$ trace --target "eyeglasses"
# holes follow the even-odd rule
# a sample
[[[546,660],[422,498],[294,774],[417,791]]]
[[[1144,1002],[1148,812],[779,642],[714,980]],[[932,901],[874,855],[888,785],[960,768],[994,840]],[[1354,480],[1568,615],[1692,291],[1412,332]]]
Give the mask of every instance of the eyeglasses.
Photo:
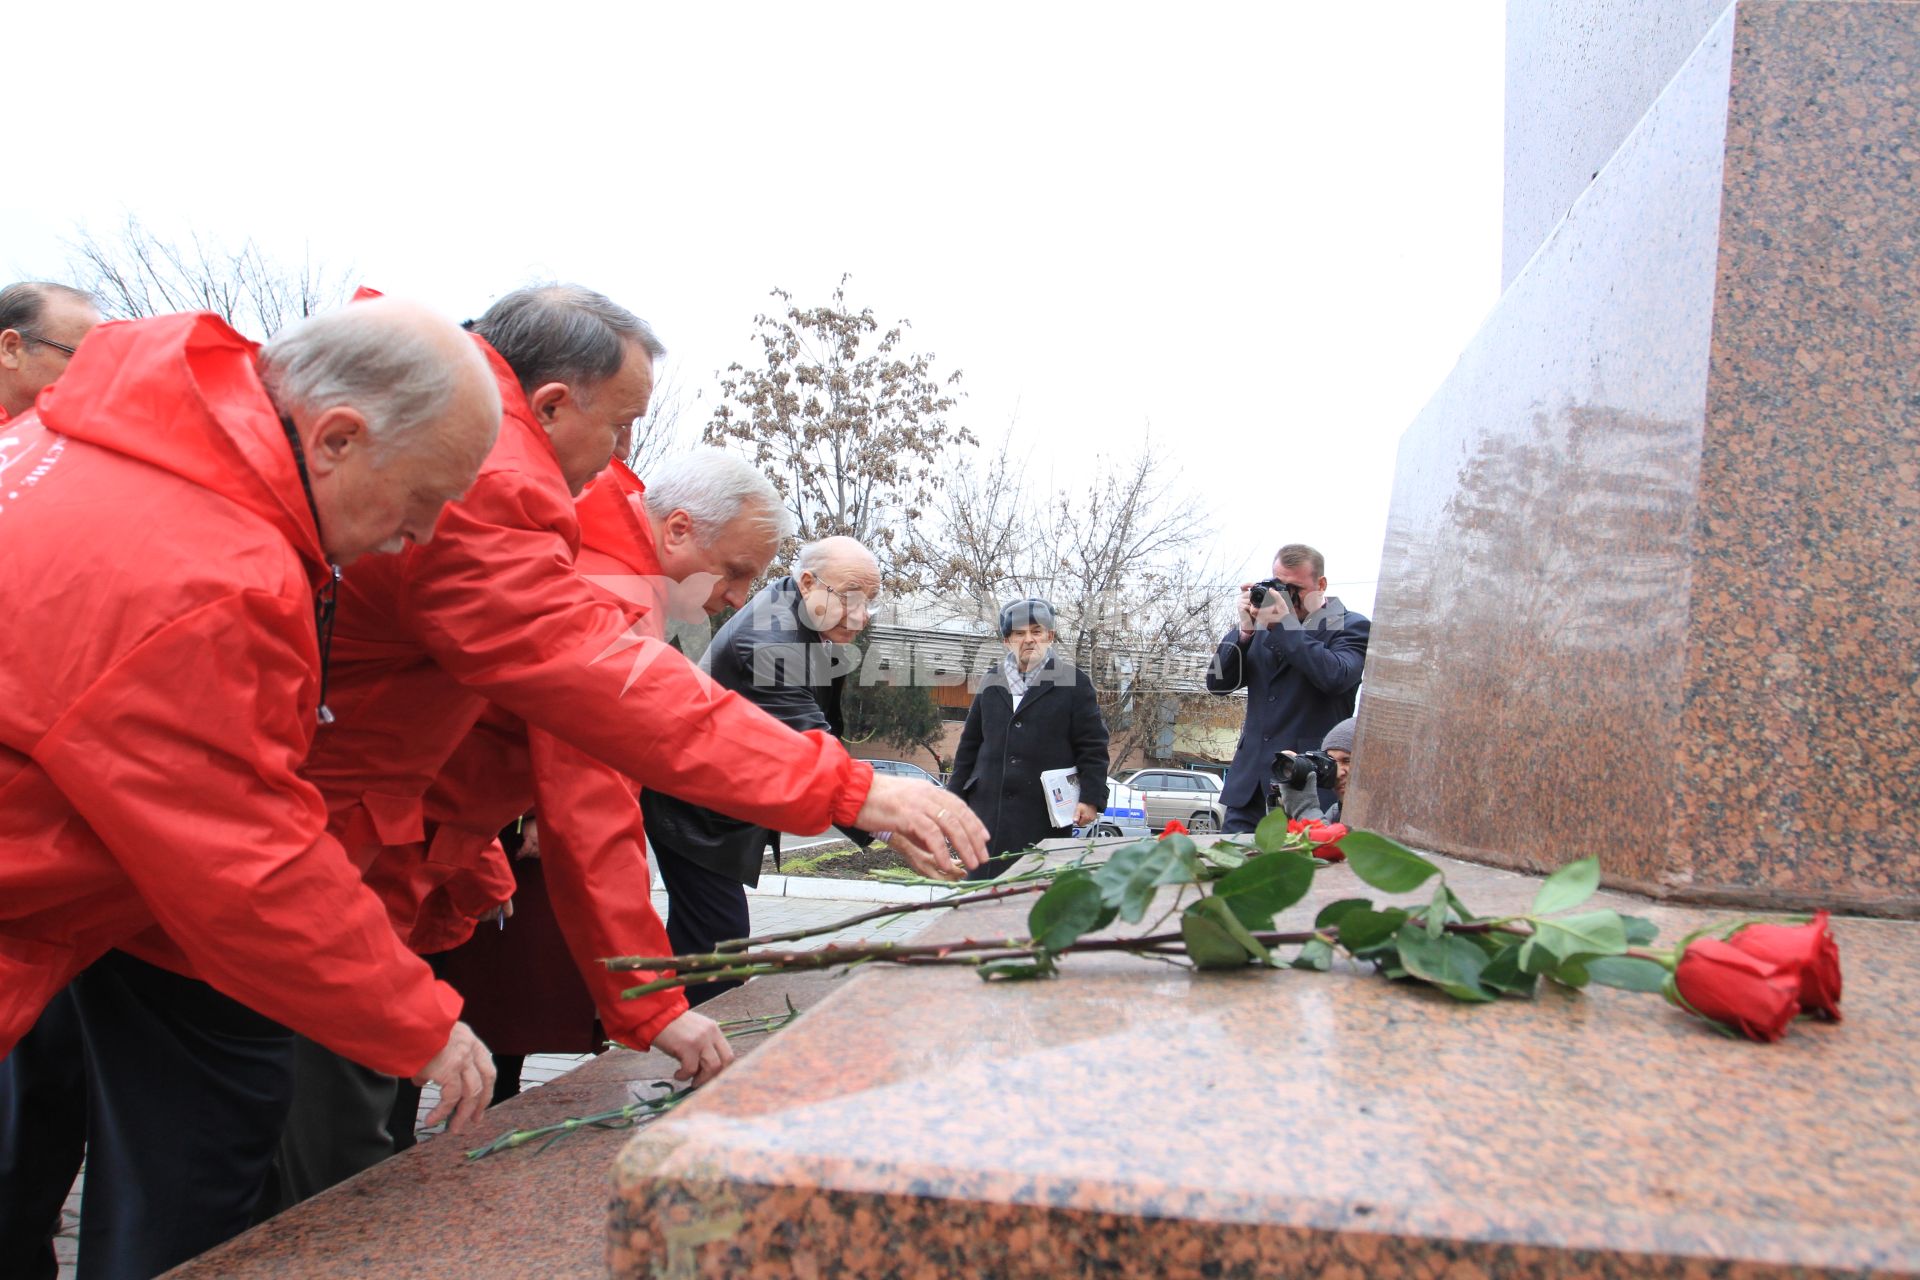
[[[21,332],[21,337],[28,341],[52,347],[71,356],[76,354],[77,348],[73,346],[30,333]]]
[[[885,598],[885,591],[877,589],[870,594],[858,587],[838,589],[827,586],[823,583],[820,588],[835,597],[849,612],[859,609],[863,609],[870,614],[880,608]]]

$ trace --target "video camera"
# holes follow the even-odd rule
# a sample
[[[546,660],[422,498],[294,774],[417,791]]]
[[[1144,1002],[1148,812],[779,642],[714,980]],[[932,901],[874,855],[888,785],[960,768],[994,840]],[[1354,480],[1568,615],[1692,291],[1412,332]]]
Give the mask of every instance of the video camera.
[[[1249,587],[1249,600],[1256,609],[1262,607],[1270,593],[1276,591],[1284,592],[1293,606],[1297,608],[1300,604],[1302,589],[1297,585],[1273,578],[1253,584]]]
[[[1273,785],[1276,789],[1282,787],[1298,790],[1304,787],[1308,779],[1312,779],[1321,795],[1333,795],[1339,780],[1339,764],[1329,755],[1319,752],[1305,752],[1291,755],[1282,754],[1276,758],[1273,768]]]

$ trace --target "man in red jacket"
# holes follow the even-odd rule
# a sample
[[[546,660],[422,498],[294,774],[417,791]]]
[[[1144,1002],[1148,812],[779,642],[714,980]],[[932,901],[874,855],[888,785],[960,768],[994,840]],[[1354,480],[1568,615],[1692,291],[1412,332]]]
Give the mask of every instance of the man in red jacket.
[[[922,848],[955,847],[969,866],[984,858],[984,828],[936,787],[875,776],[827,734],[797,734],[703,676],[682,655],[634,625],[634,613],[597,592],[575,569],[581,534],[573,499],[609,463],[617,436],[647,410],[660,343],[642,321],[600,294],[573,285],[519,290],[500,299],[474,326],[496,375],[505,410],[498,441],[470,492],[444,513],[432,543],[358,565],[343,581],[335,633],[332,699],[338,720],[319,733],[303,773],[325,793],[333,831],[384,898],[401,936],[410,936],[421,904],[422,868],[444,880],[486,861],[496,827],[430,820],[426,793],[491,703],[529,725],[535,778],[599,762],[608,770],[775,828],[815,831],[838,822],[899,831]],[[713,1021],[687,1011],[683,995],[669,993],[636,1004],[615,1033],[634,1047],[656,1047],[680,1061],[679,1078],[703,1083],[731,1061],[731,1049]],[[581,878],[580,893],[607,896],[645,936],[664,939],[642,882]],[[579,936],[587,957],[637,950],[608,934]],[[543,854],[587,868],[591,860],[553,849],[552,827],[543,834]]]
[[[514,1071],[523,1052],[582,1052],[596,1015],[607,1038],[644,1046],[648,1028],[686,1007],[678,998],[628,1001],[619,995],[636,980],[601,963],[610,954],[668,954],[673,949],[651,904],[644,832],[632,784],[625,776],[505,710],[491,705],[444,766],[422,801],[424,841],[382,848],[371,860],[366,877],[388,904],[396,928],[476,1008],[475,1027],[493,1045],[501,1072]],[[646,501],[646,488],[616,456],[575,502],[582,537],[575,566],[600,593],[632,614],[635,633],[661,639],[670,612],[684,624],[739,605],[792,526],[772,484],[740,456],[704,448],[672,458],[662,469],[666,503]],[[283,1210],[412,1145],[411,1114],[419,1095],[395,1082],[304,1040],[297,1048],[298,1089],[276,1162],[272,1207]],[[543,816],[540,859],[510,863],[492,835],[536,806]],[[457,842],[484,851],[465,866],[429,854]],[[503,933],[474,927],[498,914],[511,897],[516,908]],[[496,1100],[517,1092],[517,1078],[496,1081]],[[560,943],[557,955],[537,950],[539,944]],[[591,1011],[580,1010],[582,993],[591,996]]]
[[[66,286],[47,282],[20,282],[0,289],[0,424],[28,410],[41,390],[59,377],[82,340],[102,320],[95,302],[87,293]]]
[[[245,1227],[285,1104],[290,1036],[269,1017],[380,1068],[438,1080],[459,1122],[484,1107],[492,1076],[483,1047],[457,1019],[459,999],[395,938],[382,908],[328,834],[321,795],[295,772],[325,711],[324,616],[340,561],[430,537],[439,509],[468,486],[498,427],[498,392],[456,328],[411,305],[391,301],[345,308],[256,348],[211,315],[185,315],[100,327],[34,409],[6,426],[15,444],[0,491],[0,586],[11,624],[0,632],[0,1182],[0,1274],[36,1275],[52,1264],[47,1242],[69,1184],[77,1150],[53,1147],[25,1098],[46,1061],[30,1051],[44,1031],[83,1033],[91,1116],[81,1258],[89,1273],[152,1275]],[[120,949],[158,921],[210,987],[138,961]],[[14,1045],[64,987],[35,1036]]]

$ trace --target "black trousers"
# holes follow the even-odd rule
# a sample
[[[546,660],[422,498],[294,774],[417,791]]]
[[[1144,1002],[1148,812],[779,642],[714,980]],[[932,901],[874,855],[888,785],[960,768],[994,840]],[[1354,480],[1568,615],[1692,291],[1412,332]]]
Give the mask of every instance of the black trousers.
[[[292,1033],[203,984],[112,951],[83,973],[6,1060],[0,1075],[0,1243],[0,1275],[48,1276],[49,1236],[76,1169],[81,1140],[87,1149],[78,1270],[82,1280],[146,1280],[234,1236],[247,1227],[287,1112],[292,1086]]]
[[[732,878],[699,865],[661,845],[654,844],[655,864],[670,899],[666,931],[676,955],[711,951],[717,942],[751,936],[751,922],[745,886]],[[698,1005],[742,984],[737,981],[698,983],[684,988],[690,1005]]]
[[[1264,787],[1257,789],[1251,803],[1244,805],[1232,805],[1226,807],[1221,830],[1225,834],[1253,832],[1269,811],[1266,791]]]

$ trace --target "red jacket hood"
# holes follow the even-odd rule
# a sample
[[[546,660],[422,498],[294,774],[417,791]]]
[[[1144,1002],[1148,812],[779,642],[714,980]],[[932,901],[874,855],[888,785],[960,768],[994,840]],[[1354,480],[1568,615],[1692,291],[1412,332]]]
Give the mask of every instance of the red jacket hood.
[[[649,521],[643,503],[645,485],[625,464],[615,458],[592,482],[575,505],[580,522],[582,551],[593,551],[619,561],[633,574],[653,576],[662,574]]]
[[[58,381],[43,393],[36,407],[42,421],[53,431],[145,462],[226,497],[274,525],[317,568],[327,562],[291,446],[256,371],[257,346],[212,314],[191,313],[103,324],[95,328]]]

